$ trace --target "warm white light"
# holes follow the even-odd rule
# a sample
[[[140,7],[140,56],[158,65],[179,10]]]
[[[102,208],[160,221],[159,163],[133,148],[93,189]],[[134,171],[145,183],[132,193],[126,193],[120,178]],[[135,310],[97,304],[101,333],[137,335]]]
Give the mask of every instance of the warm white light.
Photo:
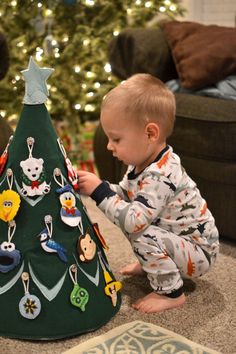
[[[1,109],[0,114],[3,118],[4,117],[6,116],[6,111],[2,110]]]
[[[54,55],[55,58],[59,58],[60,56],[60,54],[56,52]]]
[[[169,0],[165,0],[164,3],[167,7],[168,6],[171,4],[171,1]]]
[[[12,1],[11,2],[11,6],[13,7],[17,6],[17,2],[18,1],[14,0]]]
[[[55,46],[58,44],[56,40],[54,38],[51,42],[52,45]]]
[[[85,46],[88,46],[90,42],[90,40],[89,39],[85,39],[83,42],[84,47]]]
[[[147,1],[146,3],[145,1],[145,6],[146,8],[150,8],[152,5],[151,1]]]
[[[94,88],[98,89],[99,87],[100,89],[101,84],[99,82],[95,82],[94,84]]]
[[[104,67],[105,72],[110,73],[111,71],[111,65],[108,63],[106,63]]]
[[[93,78],[94,77],[94,73],[90,71],[89,70],[86,74],[86,77],[89,78]]]
[[[80,110],[81,108],[81,104],[77,103],[79,104],[75,104],[75,106],[74,106],[76,110]]]
[[[64,35],[62,41],[64,42],[68,42],[69,38],[68,35]]]
[[[120,31],[117,30],[113,31],[113,35],[116,36],[120,35],[119,34],[119,32]]]
[[[18,47],[22,47],[24,44],[24,42],[22,41],[18,42],[17,45]]]
[[[50,9],[46,9],[45,12],[46,17],[48,17],[52,15],[52,10]]]
[[[94,92],[89,92],[85,95],[88,97],[93,97],[94,96]]]
[[[38,5],[38,8],[40,8],[42,7],[42,3],[38,3],[37,7]]]
[[[36,55],[35,56],[37,61],[41,61],[42,59],[43,49],[39,47],[37,47],[36,50]]]
[[[16,81],[19,81],[21,77],[18,75],[16,75],[15,78]]]
[[[169,8],[171,11],[175,12],[176,10],[176,5],[172,4]]]
[[[27,53],[27,49],[25,47],[22,51],[24,54]]]
[[[53,86],[51,88],[51,92],[57,92],[57,87]]]
[[[80,86],[84,89],[88,88],[86,87],[88,86],[84,83]]]
[[[95,111],[95,106],[90,104],[86,104],[85,107],[85,111],[87,112],[91,112]]]
[[[160,12],[164,13],[166,10],[167,9],[163,6],[162,5],[159,9]]]
[[[85,3],[87,6],[94,6],[95,3],[94,0],[86,0]]]
[[[141,0],[136,0],[135,4],[137,5],[141,5]]]
[[[79,73],[81,70],[80,66],[76,65],[74,68],[74,71],[77,73]]]

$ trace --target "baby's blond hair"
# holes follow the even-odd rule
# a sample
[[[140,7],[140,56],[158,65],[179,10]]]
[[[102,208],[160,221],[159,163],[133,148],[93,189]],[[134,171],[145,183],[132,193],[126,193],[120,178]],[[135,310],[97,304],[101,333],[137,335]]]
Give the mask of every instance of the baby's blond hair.
[[[107,94],[104,98],[101,106],[101,110],[106,109],[119,108],[123,111],[125,116],[136,119],[140,123],[156,122],[160,127],[163,138],[166,138],[171,135],[174,126],[176,106],[174,95],[165,85],[162,81],[149,74],[136,74],[121,83]]]

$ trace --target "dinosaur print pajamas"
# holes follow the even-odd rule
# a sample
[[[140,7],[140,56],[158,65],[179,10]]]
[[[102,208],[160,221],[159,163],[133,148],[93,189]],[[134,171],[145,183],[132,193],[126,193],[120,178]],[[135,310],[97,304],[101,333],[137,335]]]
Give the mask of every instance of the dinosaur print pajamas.
[[[206,201],[202,197],[195,183],[187,174],[181,165],[180,158],[173,151],[172,147],[167,145],[152,163],[140,173],[136,174],[134,166],[129,166],[123,179],[118,185],[102,182],[91,195],[98,206],[112,222],[119,226],[130,242],[134,252],[147,276],[154,291],[160,294],[165,294],[171,297],[178,297],[183,291],[183,278],[200,276],[207,272],[214,262],[219,251],[219,237],[213,216],[207,207]]]

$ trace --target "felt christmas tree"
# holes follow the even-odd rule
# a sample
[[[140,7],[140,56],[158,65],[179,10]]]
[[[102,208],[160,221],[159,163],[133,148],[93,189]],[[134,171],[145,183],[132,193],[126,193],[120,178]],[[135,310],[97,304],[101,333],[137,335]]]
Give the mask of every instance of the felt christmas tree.
[[[107,245],[96,224],[92,223],[81,200],[79,192],[79,182],[63,146],[52,125],[50,116],[45,105],[48,94],[46,82],[53,70],[48,68],[40,68],[31,57],[28,69],[22,71],[26,84],[23,109],[14,135],[10,140],[0,160],[0,331],[0,335],[11,337],[36,340],[61,338],[76,335],[97,329],[111,319],[119,310],[121,302],[120,290],[121,283],[116,281],[107,261],[106,254]]]

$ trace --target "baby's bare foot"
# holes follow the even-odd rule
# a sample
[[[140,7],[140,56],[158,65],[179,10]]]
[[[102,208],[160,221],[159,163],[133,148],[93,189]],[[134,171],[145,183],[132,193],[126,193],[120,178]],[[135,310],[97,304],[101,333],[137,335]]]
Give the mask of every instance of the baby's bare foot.
[[[139,262],[134,262],[136,263],[132,263],[120,269],[120,274],[125,275],[144,275],[146,274],[143,270]]]
[[[186,299],[185,295],[183,294],[180,296],[176,298],[172,298],[152,292],[143,298],[139,299],[137,302],[132,305],[133,308],[141,312],[142,313],[152,313],[161,312],[169,309],[176,308],[183,305],[185,303]]]

